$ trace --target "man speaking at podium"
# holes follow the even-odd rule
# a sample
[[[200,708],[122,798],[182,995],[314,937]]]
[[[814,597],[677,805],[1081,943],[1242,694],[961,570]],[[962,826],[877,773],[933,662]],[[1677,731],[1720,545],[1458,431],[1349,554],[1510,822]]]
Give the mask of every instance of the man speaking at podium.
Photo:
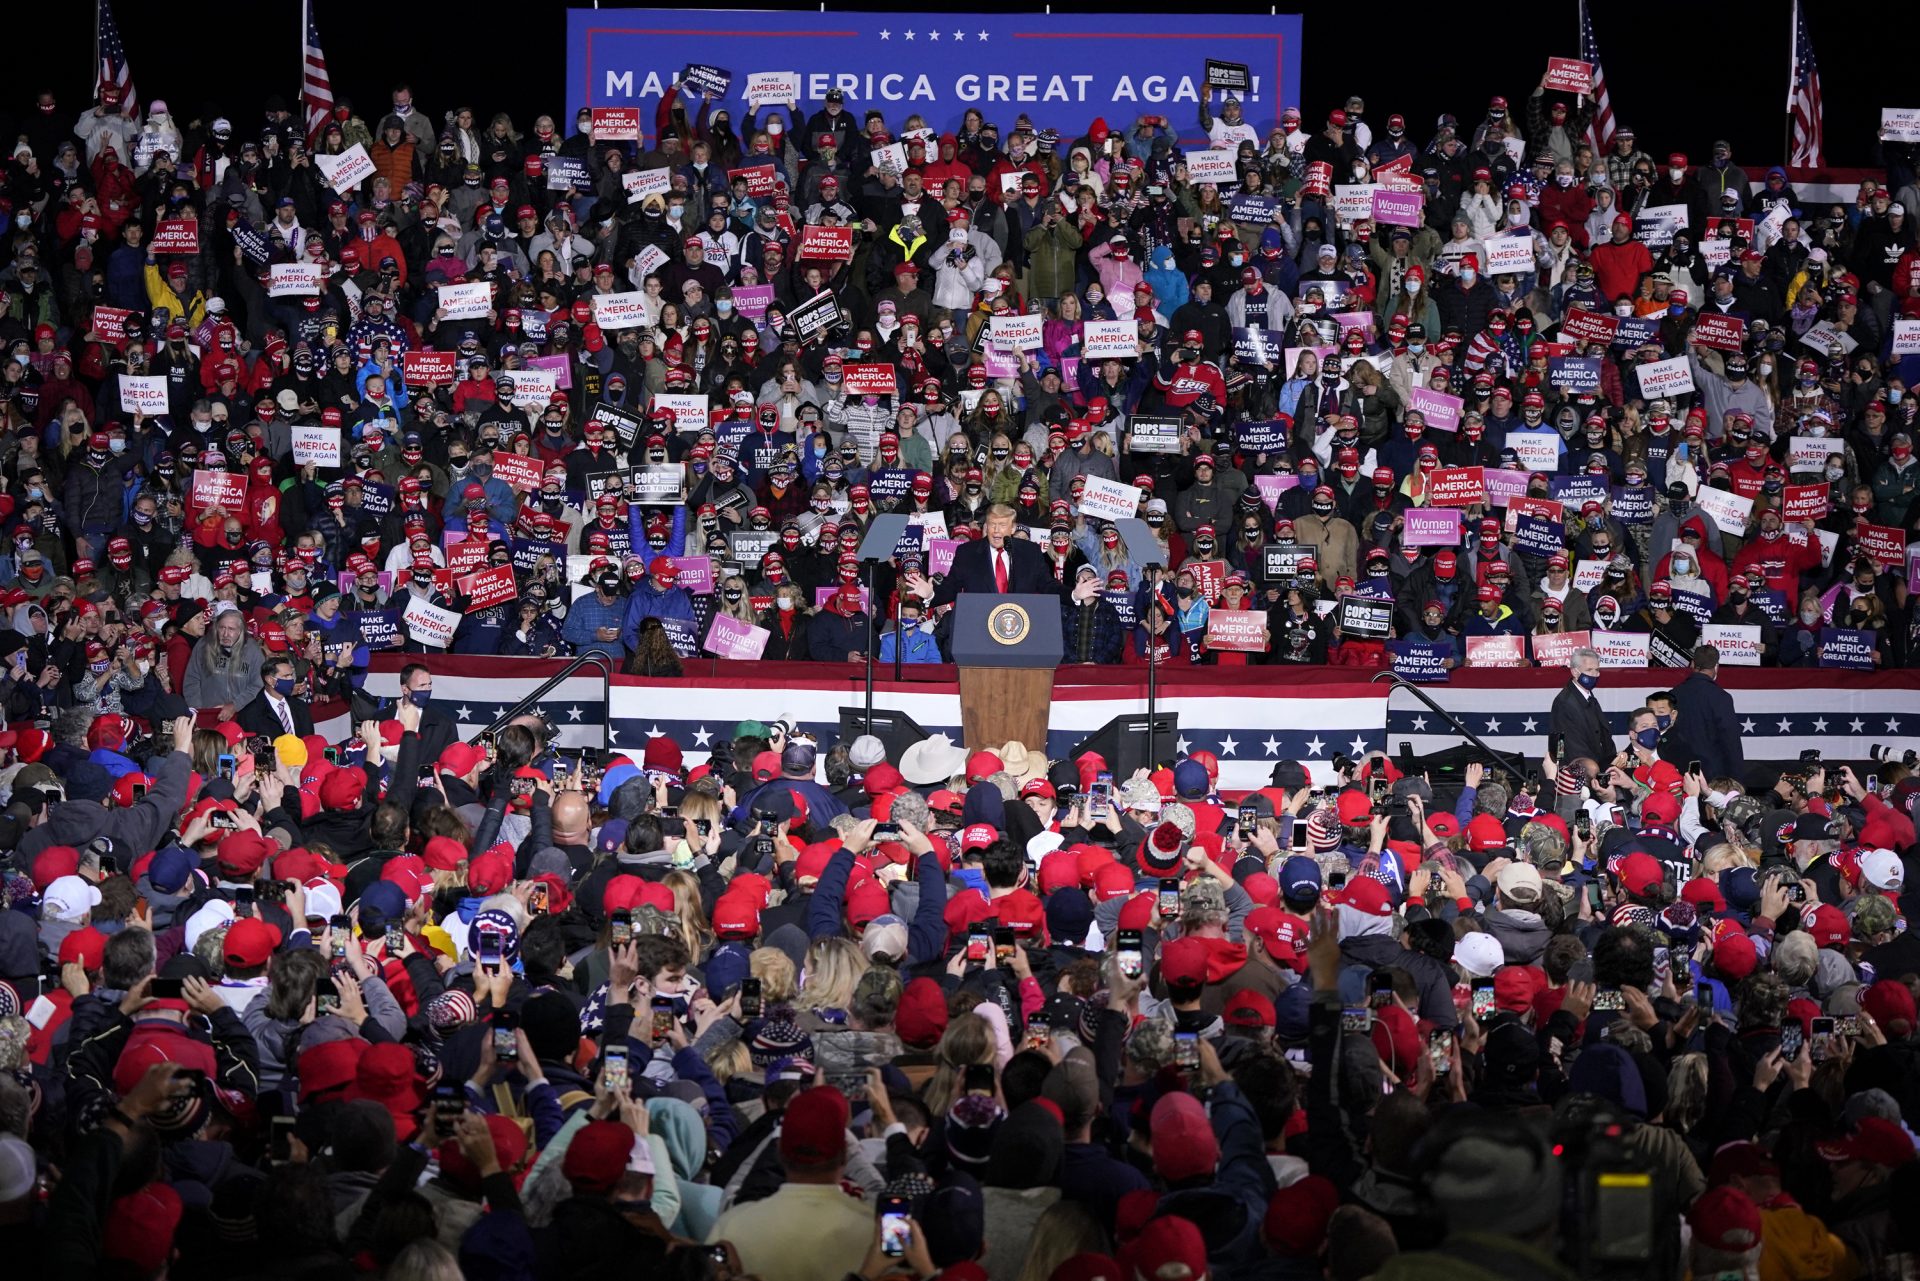
[[[1013,538],[1016,520],[1013,507],[998,503],[987,509],[984,540],[964,543],[956,549],[949,571],[937,588],[923,573],[907,578],[906,587],[936,610],[951,606],[960,593],[1061,595],[1065,589],[1051,574],[1044,552],[1027,540]]]

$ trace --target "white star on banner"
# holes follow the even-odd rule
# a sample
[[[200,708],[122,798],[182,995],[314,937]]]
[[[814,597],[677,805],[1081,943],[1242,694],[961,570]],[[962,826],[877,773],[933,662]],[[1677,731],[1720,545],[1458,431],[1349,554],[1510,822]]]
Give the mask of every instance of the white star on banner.
[[[1815,719],[1812,723],[1813,727],[1816,733],[1826,733],[1828,726],[1828,722],[1825,717]]]
[[[1427,727],[1427,719],[1423,716],[1418,716],[1412,720],[1411,724],[1415,730],[1424,732]]]
[[[1756,732],[1756,725],[1753,720],[1748,719],[1741,722],[1741,726],[1743,734],[1752,734]]]
[[[651,727],[647,733],[649,738],[653,738],[660,737],[663,733],[662,729],[656,724]]]
[[[472,713],[470,708],[463,704],[454,710],[457,721],[464,723],[471,723],[473,719]]]
[[[618,742],[620,733],[621,732],[609,723],[607,734],[608,743],[613,744]]]
[[[694,736],[695,742],[697,747],[706,747],[709,741],[713,736],[711,732],[706,731],[702,725],[696,732]]]
[[[879,33],[880,37],[883,41],[890,40],[891,36],[890,30],[882,29]]]
[[[1791,729],[1791,723],[1788,718],[1782,717],[1778,722],[1778,732],[1782,734],[1790,733]]]
[[[964,33],[960,31],[956,31],[952,33],[952,38],[957,42],[964,42]]]
[[[583,709],[577,706],[570,706],[568,709],[568,717],[571,722],[582,722],[584,714]]]
[[[1534,733],[1537,729],[1537,720],[1530,717],[1522,721],[1522,732],[1527,733]]]
[[[1271,737],[1262,744],[1262,745],[1267,756],[1272,757],[1277,756],[1280,746],[1280,742],[1275,738]]]
[[[1850,728],[1852,733],[1857,734],[1865,732],[1865,723],[1863,719],[1855,718],[1850,721]]]
[[[1367,740],[1363,737],[1357,737],[1350,744],[1352,755],[1356,757],[1363,756],[1367,750]]]
[[[1230,755],[1234,753],[1238,745],[1237,741],[1228,736],[1221,740],[1221,755]]]
[[[982,42],[986,42],[989,38],[989,33],[985,30],[981,30],[978,34],[978,39]]]
[[[1494,717],[1488,717],[1486,720],[1486,732],[1491,733],[1499,733],[1501,723],[1499,719]]]
[[[1190,741],[1181,736],[1177,741],[1176,748],[1177,753],[1183,756],[1189,752],[1190,746]]]
[[[929,32],[929,38],[931,41],[938,42],[941,37],[941,33],[937,30],[933,30]]]
[[[1309,740],[1306,746],[1310,756],[1320,756],[1326,744],[1316,736]]]
[[[912,30],[906,31],[905,39],[908,41],[914,41],[916,33]]]
[[[1900,733],[1900,721],[1896,718],[1888,718],[1886,724],[1888,733]]]

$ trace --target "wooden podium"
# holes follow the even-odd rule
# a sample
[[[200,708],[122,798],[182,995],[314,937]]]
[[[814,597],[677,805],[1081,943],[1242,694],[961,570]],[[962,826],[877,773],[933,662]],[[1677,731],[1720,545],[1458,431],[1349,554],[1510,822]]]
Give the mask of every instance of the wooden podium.
[[[1054,674],[1063,652],[1059,597],[1052,595],[967,593],[957,599],[950,645],[958,671],[964,742],[968,750],[993,749],[1015,739],[1037,752],[1045,753]]]

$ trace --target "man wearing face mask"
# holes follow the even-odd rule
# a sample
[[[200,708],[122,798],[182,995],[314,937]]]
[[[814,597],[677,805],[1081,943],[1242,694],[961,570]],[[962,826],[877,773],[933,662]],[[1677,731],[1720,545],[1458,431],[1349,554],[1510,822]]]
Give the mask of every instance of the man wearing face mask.
[[[81,555],[101,559],[106,536],[119,523],[125,492],[125,479],[131,463],[125,455],[113,449],[113,434],[97,430],[90,434],[85,452],[74,466],[72,456],[62,495],[62,504],[67,522],[81,538]]]
[[[1600,682],[1601,663],[1598,654],[1588,647],[1574,652],[1569,682],[1559,693],[1552,704],[1548,746],[1550,754],[1560,760],[1589,759],[1609,763],[1615,758],[1616,749],[1607,717],[1594,693]]]
[[[691,626],[695,620],[689,592],[676,585],[676,570],[672,560],[664,556],[654,556],[648,564],[646,575],[636,584],[629,599],[620,632],[620,639],[629,651],[637,649],[639,626],[644,619],[652,617],[681,620]]]
[[[597,570],[592,580],[594,591],[575,600],[568,613],[562,629],[562,636],[576,654],[601,653],[623,664],[628,648],[621,638],[627,605],[620,573],[609,563]]]
[[[260,666],[261,695],[240,709],[235,721],[249,734],[276,737],[286,734],[304,737],[315,732],[308,700],[295,694],[298,683],[294,662],[284,654],[266,658]]]

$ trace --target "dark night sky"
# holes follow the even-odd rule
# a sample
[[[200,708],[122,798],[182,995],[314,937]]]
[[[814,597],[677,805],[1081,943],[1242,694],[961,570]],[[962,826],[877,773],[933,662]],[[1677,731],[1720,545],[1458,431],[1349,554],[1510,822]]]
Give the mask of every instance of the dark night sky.
[[[1549,56],[1577,55],[1575,0],[1488,7],[1381,0],[1375,3],[1281,5],[1306,14],[1303,109],[1311,123],[1354,91],[1364,95],[1376,129],[1391,111],[1407,115],[1410,134],[1423,144],[1441,111],[1477,123],[1492,93],[1518,101],[1531,91]],[[1617,119],[1638,129],[1641,145],[1659,155],[1677,148],[1703,160],[1711,140],[1724,136],[1753,175],[1783,157],[1791,0],[1751,0],[1743,5],[1636,5],[1594,0],[1594,22]],[[315,0],[335,90],[356,99],[371,123],[397,75],[410,79],[419,105],[435,118],[457,100],[472,104],[482,119],[504,108],[524,132],[537,112],[561,112],[566,5],[539,0],[422,10],[353,0]],[[243,125],[271,91],[298,98],[299,12],[298,0],[269,0],[246,7],[243,27],[230,36],[211,33],[208,22],[230,23],[234,10],[218,5],[218,18],[197,19],[189,12],[216,6],[121,2],[115,10],[142,98],[164,96],[182,121],[213,105]],[[1894,102],[1871,86],[1908,84],[1909,42],[1887,29],[1890,7],[1860,0],[1825,0],[1810,7],[1809,22],[1826,89],[1827,156],[1831,164],[1870,167],[1881,106],[1920,106],[1920,91]],[[92,4],[40,6],[30,32],[65,56],[23,58],[0,95],[0,128],[31,104],[30,93],[48,83],[75,116],[91,91]],[[1055,12],[1165,12],[1165,3],[1081,3],[1054,4]],[[912,9],[900,0],[831,4],[833,11]],[[1210,5],[1215,12],[1267,13],[1267,4]],[[1495,35],[1467,14],[1502,14]],[[819,6],[761,1],[757,8],[814,9]]]

